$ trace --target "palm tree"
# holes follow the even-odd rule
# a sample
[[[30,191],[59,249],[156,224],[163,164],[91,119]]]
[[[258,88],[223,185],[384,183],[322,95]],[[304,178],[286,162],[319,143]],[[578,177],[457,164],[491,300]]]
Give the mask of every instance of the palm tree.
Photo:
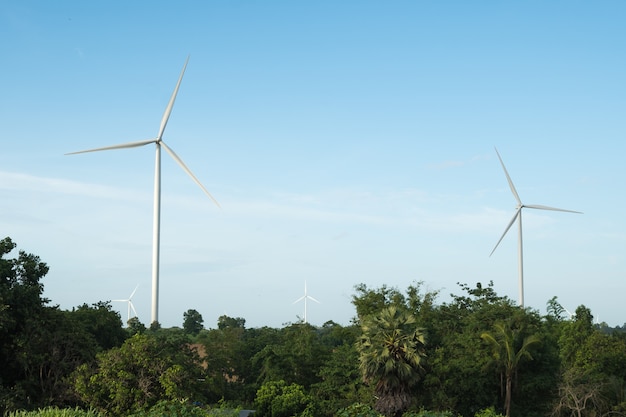
[[[520,361],[524,358],[532,359],[530,352],[531,346],[540,342],[539,336],[534,334],[524,338],[522,344],[516,352],[516,347],[520,329],[513,329],[510,323],[505,324],[501,322],[494,325],[495,332],[492,334],[487,332],[481,333],[481,338],[489,343],[492,347],[493,356],[501,376],[505,381],[505,413],[506,417],[510,416],[511,399],[512,391],[512,381],[517,372]]]
[[[420,373],[422,369],[422,360],[424,356],[425,337],[422,329],[418,327],[414,316],[407,312],[393,306],[382,309],[378,314],[365,317],[361,325],[362,334],[356,345],[360,356],[360,367],[364,381],[375,384],[376,410],[387,416],[398,416],[410,406],[411,399],[410,388],[420,380]]]

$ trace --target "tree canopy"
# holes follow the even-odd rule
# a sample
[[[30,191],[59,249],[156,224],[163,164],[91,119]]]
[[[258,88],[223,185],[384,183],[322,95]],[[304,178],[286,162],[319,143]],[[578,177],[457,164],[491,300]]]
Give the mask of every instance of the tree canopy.
[[[546,315],[518,305],[495,292],[493,283],[460,284],[445,302],[439,302],[437,291],[425,291],[422,282],[409,283],[406,288],[356,286],[352,301],[356,315],[350,324],[343,325],[330,321],[318,327],[302,321],[277,327],[246,328],[245,318],[219,316],[216,328],[204,328],[202,316],[192,308],[183,313],[183,327],[163,328],[155,322],[148,329],[135,317],[124,329],[121,318],[107,300],[62,311],[43,296],[43,282],[49,267],[36,256],[20,250],[8,237],[0,241],[0,412],[51,406],[93,408],[112,416],[148,413],[179,413],[186,415],[208,415],[211,405],[225,411],[258,406],[259,415],[314,417],[378,415],[382,413],[407,417],[439,415],[443,416],[494,417],[501,413],[516,417],[531,417],[551,414],[555,417],[601,417],[626,415],[626,329],[594,324],[592,312],[582,304],[570,318],[555,297],[547,301]]]

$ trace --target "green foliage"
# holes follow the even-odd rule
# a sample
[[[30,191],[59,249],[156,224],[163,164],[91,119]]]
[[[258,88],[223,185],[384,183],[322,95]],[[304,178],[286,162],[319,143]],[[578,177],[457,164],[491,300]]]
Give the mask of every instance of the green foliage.
[[[359,284],[355,286],[355,294],[352,299],[352,302],[356,309],[357,315],[357,320],[361,320],[365,317],[377,314],[382,310],[392,305],[397,307],[406,305],[406,298],[397,288],[390,288],[383,284],[379,289],[374,290],[370,289],[364,284]]]
[[[505,397],[504,407],[506,416],[510,416],[511,400],[513,385],[513,380],[517,373],[518,368],[522,359],[526,358],[532,360],[530,349],[541,341],[539,336],[535,334],[524,336],[524,329],[518,327],[510,320],[507,321],[494,323],[494,332],[483,332],[480,337],[491,345],[496,370],[500,373],[500,380],[504,381]]]
[[[74,320],[84,328],[87,332],[93,336],[100,351],[109,349],[120,346],[128,336],[122,326],[122,322],[119,313],[113,310],[110,302],[98,302],[91,305],[84,304],[72,310],[70,314]]]
[[[577,349],[574,356],[573,367],[576,367],[590,374],[605,378],[616,375],[620,375],[626,379],[625,367],[626,361],[626,339],[612,334],[607,335],[595,329]]]
[[[391,288],[385,285],[377,289],[368,288],[365,284],[359,284],[355,286],[356,294],[352,297],[352,302],[356,309],[357,317],[354,321],[358,323],[365,317],[377,314],[386,307],[394,306],[399,309],[404,309],[412,313],[419,321],[424,323],[429,321],[430,315],[435,310],[435,301],[438,295],[438,291],[430,291],[422,294],[423,282],[416,282],[408,286],[405,295],[396,288]]]
[[[330,321],[319,327],[300,322],[277,329],[269,327],[246,329],[244,318],[219,317],[217,330],[190,326],[163,328],[155,322],[148,329],[135,318],[123,330],[120,317],[107,302],[80,306],[68,312],[49,306],[43,295],[42,280],[49,269],[37,256],[15,251],[16,245],[8,238],[0,240],[0,415],[98,416],[98,412],[71,408],[80,402],[110,416],[236,416],[238,404],[251,407],[256,398],[260,415],[299,417],[362,416],[381,417],[371,406],[381,393],[388,396],[388,415],[410,403],[404,417],[450,417],[455,416],[500,417],[506,401],[501,385],[511,374],[511,416],[528,417],[552,414],[556,417],[590,417],[626,415],[626,331],[594,325],[590,309],[580,305],[573,320],[567,320],[556,296],[547,302],[547,315],[543,317],[531,309],[523,309],[495,292],[492,285],[461,286],[460,294],[452,294],[447,303],[436,303],[437,292],[422,292],[422,283],[411,284],[404,292],[384,285],[377,289],[358,284],[353,301],[357,314],[353,325],[344,327]],[[379,358],[390,358],[361,367],[360,354],[365,356],[364,342],[384,347]],[[401,385],[400,380],[407,384],[401,401],[389,394]],[[420,347],[414,350],[408,345],[416,328]],[[202,321],[191,309],[186,316],[192,325]],[[51,405],[69,408],[44,408],[36,415],[15,409],[31,410]],[[195,403],[222,404],[217,409]],[[529,343],[533,336],[542,339],[542,343]],[[413,320],[399,320],[400,315],[413,316]],[[419,361],[409,359],[417,351]],[[420,337],[428,334],[428,345]],[[202,363],[195,351],[202,352]],[[395,326],[401,331],[387,332]],[[426,410],[451,410],[445,413]],[[403,365],[394,372],[395,363]]]
[[[357,343],[357,349],[359,353],[360,367],[364,381],[375,384],[376,409],[386,415],[395,415],[399,412],[407,409],[411,401],[411,394],[410,389],[419,381],[422,368],[422,359],[425,354],[425,338],[422,329],[418,327],[414,316],[394,306],[390,306],[382,310],[377,314],[362,318],[362,335]]]
[[[142,410],[129,415],[127,417],[205,417],[210,416],[209,411],[197,405],[184,401],[161,400],[147,410]],[[225,413],[224,416],[228,416]]]
[[[310,407],[311,399],[304,391],[303,387],[294,383],[288,384],[283,380],[277,381],[270,381],[263,384],[257,392],[254,404],[256,409],[255,415],[259,417],[283,417],[302,416],[309,415],[311,412],[304,412]]]
[[[429,338],[426,350],[428,360],[425,365],[426,372],[415,397],[416,402],[427,409],[446,410],[466,416],[473,415],[480,410],[503,403],[504,390],[500,390],[501,381],[498,373],[489,371],[493,369],[492,348],[480,338],[481,334],[493,331],[496,323],[510,321],[518,328],[525,329],[520,341],[528,334],[537,334],[546,342],[533,349],[533,360],[518,368],[517,377],[513,384],[512,408],[516,415],[528,416],[543,415],[550,411],[553,391],[556,385],[559,366],[558,353],[554,345],[554,339],[546,336],[547,328],[541,318],[536,312],[518,307],[510,299],[496,295],[491,282],[487,287],[477,283],[475,288],[460,283],[462,294],[451,294],[451,301],[430,309],[427,320],[423,321]]]
[[[563,330],[561,337],[559,341],[561,361],[566,367],[574,365],[576,358],[576,353],[580,347],[584,345],[585,341],[593,332],[593,317],[589,309],[582,305],[576,309],[574,320],[567,325]]]
[[[238,327],[227,327],[220,329],[203,330],[196,338],[197,344],[201,346],[204,352],[203,359],[206,369],[206,377],[207,401],[216,402],[222,398],[237,399],[245,402],[247,400],[251,402],[254,394],[248,399],[243,391],[245,381],[247,381],[249,367],[246,366],[249,361],[244,348],[244,339],[245,329]]]
[[[128,417],[159,417],[163,416],[174,417],[206,417],[207,413],[200,408],[183,402],[169,401],[160,401],[149,409],[140,411],[129,415]]]
[[[245,328],[245,319],[240,317],[234,318],[224,315],[223,315],[218,318],[218,329],[223,330],[229,328]]]
[[[295,383],[301,385],[307,389],[313,384],[320,381],[317,372],[319,367],[329,355],[329,349],[322,344],[316,328],[306,323],[297,323],[286,327],[279,332],[252,358],[253,364],[258,366],[260,374],[259,383],[271,381],[284,380],[289,383]]]
[[[33,411],[23,411],[25,410],[9,412],[5,417],[103,417],[103,415],[94,410],[84,410],[79,408],[69,409],[67,408],[63,409],[55,407],[48,407]]]
[[[453,413],[446,411],[431,411],[422,409],[418,411],[410,411],[403,414],[402,413],[402,417],[454,417]],[[483,417],[496,417],[494,416],[480,416]]]
[[[91,407],[117,415],[122,415],[148,409],[153,406],[161,399],[183,401],[189,400],[202,401],[201,388],[202,369],[197,355],[188,345],[184,337],[169,337],[145,334],[132,336],[119,348],[115,348],[98,355],[96,366],[83,365],[76,371],[73,378],[75,390],[83,401]]]
[[[584,306],[578,306],[573,320],[564,323],[559,341],[562,367],[561,380],[558,386],[558,394],[555,399],[553,414],[557,416],[565,416],[574,415],[582,417],[612,414],[623,415],[626,408],[626,340],[621,333],[608,334],[592,326],[593,317],[589,309]]]
[[[34,255],[19,250],[17,258],[9,259],[5,257],[17,247],[9,237],[0,241],[0,414],[16,409],[30,409],[52,405],[64,405],[72,402],[65,378],[80,364],[92,360],[98,348],[96,332],[77,317],[56,307],[47,307],[48,299],[42,298],[43,288],[41,281],[48,271],[47,265]]]
[[[337,410],[347,407],[354,403],[363,402],[373,397],[373,388],[363,384],[359,367],[359,358],[355,343],[346,342],[333,350],[328,360],[323,364],[318,373],[321,381],[312,386],[311,393],[320,411],[320,415],[333,416]]]
[[[474,417],[504,417],[503,415],[496,412],[494,408],[495,407],[491,407],[480,410],[474,414]]]
[[[600,378],[575,367],[571,367],[564,371],[562,380],[558,388],[558,397],[552,414],[555,416],[564,416],[591,417],[607,415],[610,410],[610,406],[603,395],[605,385]]]
[[[566,309],[558,302],[557,296],[552,297],[547,303],[547,318],[554,321],[560,321],[563,319],[563,315],[566,313]]]
[[[204,328],[203,325],[204,320],[203,320],[202,316],[198,311],[193,309],[189,309],[188,311],[184,313],[183,330],[187,333],[194,336],[198,334]]]
[[[144,324],[140,322],[140,320],[136,317],[132,317],[128,320],[127,325],[127,327],[126,331],[128,332],[128,336],[132,336],[136,334],[141,334],[145,333],[147,329],[146,328]]]
[[[211,409],[186,402],[176,401],[168,401],[164,400],[157,403],[149,409],[130,414],[126,417],[228,417],[239,417],[239,408],[225,408],[221,407]],[[19,410],[7,413],[4,417],[103,417],[106,415],[94,410],[84,410],[80,408],[68,408],[49,407],[32,411]]]
[[[384,417],[376,411],[370,406],[365,404],[359,403],[355,403],[341,409],[337,412],[336,417]]]

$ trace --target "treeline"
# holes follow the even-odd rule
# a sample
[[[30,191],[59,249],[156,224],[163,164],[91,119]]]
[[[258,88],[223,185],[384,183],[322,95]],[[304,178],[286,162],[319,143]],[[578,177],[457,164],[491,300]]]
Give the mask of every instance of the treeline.
[[[216,328],[204,329],[203,319],[195,309],[184,312],[182,328],[162,328],[156,323],[147,327],[134,318],[124,328],[119,314],[106,302],[80,306],[70,311],[60,310],[43,297],[42,279],[49,269],[38,257],[22,251],[13,259],[6,258],[16,247],[9,237],[0,242],[0,408],[1,414],[50,406],[91,410],[110,416],[146,415],[208,415],[208,410],[256,409],[256,416],[396,416],[489,416],[498,414],[515,416],[596,417],[626,414],[626,332],[593,324],[593,315],[582,305],[571,319],[555,297],[547,302],[546,314],[517,307],[510,299],[497,295],[492,286],[459,284],[459,294],[452,294],[449,302],[439,303],[437,292],[424,292],[420,283],[413,283],[405,289],[357,285],[352,299],[356,315],[351,325],[341,325],[330,321],[319,327],[300,322],[279,328],[245,328],[245,318],[219,316]]]

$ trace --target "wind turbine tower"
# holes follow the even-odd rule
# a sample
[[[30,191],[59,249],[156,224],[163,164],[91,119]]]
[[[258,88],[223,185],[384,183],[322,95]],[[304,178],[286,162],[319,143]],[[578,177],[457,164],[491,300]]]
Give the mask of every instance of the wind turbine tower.
[[[295,304],[301,301],[304,301],[304,318],[303,316],[304,323],[307,323],[307,300],[311,300],[319,304],[320,302],[311,296],[308,295],[306,281],[305,282],[304,295],[293,302],[293,304]]]
[[[495,147],[496,153],[503,169],[512,193],[517,202],[517,204],[514,215],[496,244],[489,256],[493,254],[500,243],[508,231],[516,220],[518,221],[518,250],[519,300],[519,306],[524,307],[524,292],[523,269],[523,251],[522,228],[522,210],[525,208],[556,211],[582,214],[581,212],[557,208],[541,205],[527,205],[523,204],[516,190],[499,153]]]
[[[153,214],[152,276],[152,290],[151,323],[158,322],[159,292],[160,237],[161,181],[161,146],[219,208],[219,204],[186,165],[176,154],[163,140],[163,135],[176,98],[188,62],[189,56],[182,69],[177,83],[162,117],[160,127],[157,136],[152,139],[109,146],[70,153],[66,155],[109,150],[131,148],[154,144],[156,149],[155,168]]]

